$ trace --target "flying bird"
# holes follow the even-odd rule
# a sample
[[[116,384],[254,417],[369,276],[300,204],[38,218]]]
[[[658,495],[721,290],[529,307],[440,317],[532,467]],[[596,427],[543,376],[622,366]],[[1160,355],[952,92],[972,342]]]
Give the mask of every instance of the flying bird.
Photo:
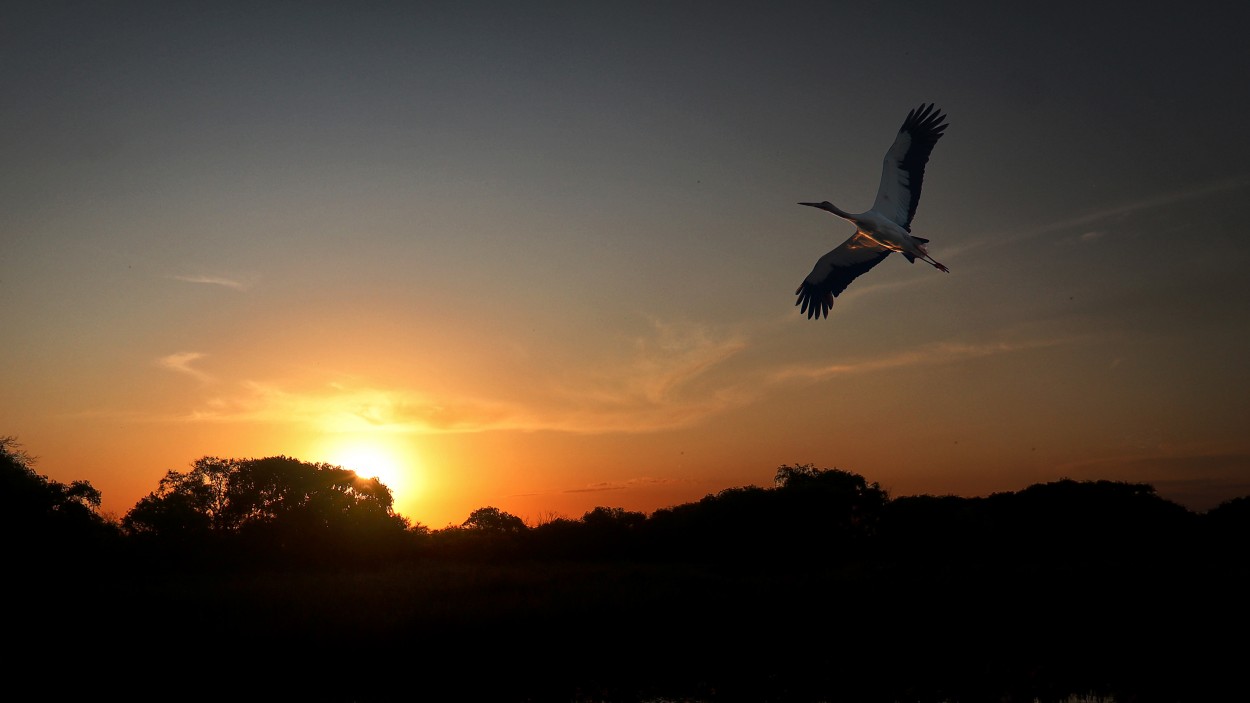
[[[836,297],[857,277],[867,272],[893,252],[900,252],[911,264],[918,258],[946,273],[950,270],[930,256],[925,246],[930,240],[911,235],[911,223],[918,205],[926,164],[935,145],[946,128],[945,115],[930,102],[910,111],[884,158],[879,188],[872,209],[858,214],[847,213],[827,201],[797,203],[827,211],[854,224],[857,230],[850,238],[820,258],[796,291],[796,304],[809,319],[827,317]]]

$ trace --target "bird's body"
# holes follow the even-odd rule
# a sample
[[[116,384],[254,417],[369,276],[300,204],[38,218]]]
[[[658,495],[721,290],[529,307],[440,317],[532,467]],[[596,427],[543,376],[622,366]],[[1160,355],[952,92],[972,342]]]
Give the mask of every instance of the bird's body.
[[[879,189],[872,208],[866,212],[854,214],[843,211],[827,201],[798,203],[825,210],[854,224],[856,232],[840,245],[820,258],[811,272],[796,291],[796,303],[809,318],[826,316],[835,299],[855,278],[866,272],[893,252],[899,252],[913,264],[917,258],[944,272],[950,271],[930,256],[926,247],[928,240],[911,234],[911,225],[918,203],[926,164],[934,146],[946,127],[944,115],[931,104],[911,111],[885,156]]]

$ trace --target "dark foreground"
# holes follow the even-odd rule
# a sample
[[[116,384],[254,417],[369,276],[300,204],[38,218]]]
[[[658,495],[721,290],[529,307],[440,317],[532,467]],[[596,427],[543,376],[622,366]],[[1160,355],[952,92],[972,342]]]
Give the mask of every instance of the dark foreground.
[[[1115,702],[1245,700],[1248,573],[1234,567],[1154,570],[1144,566],[951,571],[884,564],[799,569],[776,563],[717,565],[484,560],[418,561],[356,569],[125,569],[124,576],[103,570],[54,569],[8,576],[22,593],[9,595],[7,686],[48,699],[419,701],[639,701],[659,698],[710,701],[1056,701],[1075,693],[1114,697]]]

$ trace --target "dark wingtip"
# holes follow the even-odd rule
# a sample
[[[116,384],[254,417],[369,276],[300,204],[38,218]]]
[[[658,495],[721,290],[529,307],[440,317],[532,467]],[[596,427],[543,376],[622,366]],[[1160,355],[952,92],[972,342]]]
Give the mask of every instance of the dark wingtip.
[[[829,294],[823,299],[819,299],[814,295],[810,294],[804,294],[804,286],[807,284],[802,284],[796,291],[797,298],[795,302],[795,306],[800,306],[800,315],[805,314],[808,319],[814,319],[827,318],[829,311],[833,304],[833,295]]]
[[[911,110],[899,131],[913,127],[930,132],[935,140],[941,137],[943,132],[948,125],[944,123],[946,116],[941,109],[936,108],[936,103],[921,103],[920,106]]]

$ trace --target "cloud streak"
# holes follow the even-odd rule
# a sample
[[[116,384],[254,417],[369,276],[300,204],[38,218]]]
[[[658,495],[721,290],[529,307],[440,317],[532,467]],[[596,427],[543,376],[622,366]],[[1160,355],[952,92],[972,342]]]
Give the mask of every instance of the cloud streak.
[[[202,382],[206,383],[213,380],[212,376],[203,371],[192,366],[194,362],[206,357],[206,354],[198,352],[180,352],[157,358],[157,364],[166,369],[190,376]]]
[[[304,425],[328,432],[415,432],[434,433],[476,431],[487,428],[508,426],[511,409],[504,404],[435,398],[418,392],[400,389],[382,389],[366,385],[348,385],[341,382],[330,383],[311,388],[277,382],[246,381],[238,385],[236,392],[209,398],[193,411],[175,419],[183,421],[232,423],[243,422]]]
[[[251,380],[227,386],[217,383],[218,394],[201,400],[192,411],[165,420],[190,422],[295,424],[325,432],[466,433],[497,431],[550,431],[584,434],[657,432],[690,427],[794,385],[820,382],[840,376],[952,363],[1068,343],[1072,339],[1034,339],[1029,341],[980,343],[940,342],[888,355],[838,361],[781,364],[767,359],[769,352],[740,331],[721,331],[702,325],[653,322],[645,330],[625,339],[594,363],[550,372],[521,397],[438,394],[405,385],[384,385],[357,378]],[[206,382],[213,379],[193,365],[205,356],[195,351],[163,356],[160,365]],[[766,360],[762,368],[741,357],[746,353]],[[766,346],[770,332],[755,333]]]
[[[204,275],[172,275],[168,278],[188,283],[212,285],[223,287],[241,292],[248,290],[251,286],[251,283],[225,277]]]
[[[631,339],[623,349],[624,358],[603,360],[580,374],[563,374],[548,384],[549,412],[542,417],[530,416],[530,420],[543,428],[577,432],[642,432],[685,427],[739,402],[738,394],[722,380],[721,367],[750,346],[741,334],[718,332],[700,325],[666,323],[653,320],[648,331]]]
[[[689,482],[685,480],[645,477],[639,477],[624,481],[614,482],[601,482],[578,488],[565,489],[557,492],[568,494],[606,492],[642,488],[653,486],[664,486],[681,485]]]
[[[1063,339],[1043,339],[1017,343],[1003,342],[976,344],[949,342],[936,343],[890,355],[830,364],[812,365],[793,365],[773,371],[770,375],[770,380],[775,383],[797,380],[817,381],[844,375],[870,373],[907,367],[945,364],[1026,350],[1060,345],[1071,341]]]
[[[1084,242],[1103,237],[1103,232],[1090,228],[1096,224],[1111,219],[1181,203],[1236,191],[1250,189],[1250,176],[1243,175],[1234,178],[1175,191],[1133,201],[1038,225],[1033,227],[984,238],[961,247],[955,247],[947,249],[947,256],[954,256],[976,248],[1016,243],[1047,234],[1079,228],[1087,229],[1081,237]]]
[[[525,400],[437,395],[410,388],[384,388],[354,379],[339,379],[310,386],[292,381],[249,381],[238,384],[234,393],[212,397],[176,420],[198,422],[268,422],[305,424],[326,431],[364,431],[421,433],[457,433],[499,430],[538,431],[546,430],[577,433],[646,432],[688,426],[754,396],[742,393],[714,371],[748,345],[736,335],[718,335],[702,327],[655,323],[649,333],[633,338],[625,348],[623,359],[608,359],[577,371],[562,369]],[[171,355],[164,365],[191,374],[190,364],[200,357]]]
[[[308,387],[288,383],[248,381],[238,385],[236,392],[211,397],[191,412],[173,419],[191,422],[248,422],[304,425],[328,432],[466,433],[494,431],[553,431],[585,434],[662,431],[690,426],[734,408],[744,406],[788,384],[824,381],[841,375],[870,373],[912,366],[947,364],[1061,344],[1068,340],[1036,340],[1027,342],[979,344],[939,343],[889,356],[826,364],[795,364],[743,376],[732,372],[713,373],[716,367],[731,356],[739,344],[721,341],[663,364],[650,354],[643,353],[633,375],[624,374],[581,389],[571,385],[554,386],[547,396],[523,403],[502,399],[438,396],[404,388],[380,388],[372,385],[339,381]],[[207,380],[207,376],[190,365],[203,355],[188,353],[163,358],[163,366]]]

